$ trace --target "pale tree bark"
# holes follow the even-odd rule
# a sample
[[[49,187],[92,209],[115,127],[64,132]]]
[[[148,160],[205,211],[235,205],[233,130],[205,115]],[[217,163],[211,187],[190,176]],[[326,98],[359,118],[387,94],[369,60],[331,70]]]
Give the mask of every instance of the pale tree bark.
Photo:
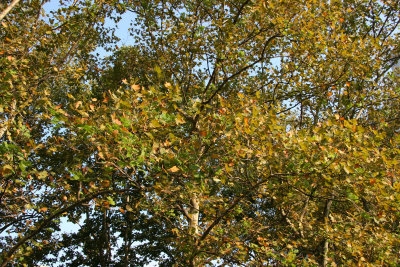
[[[197,194],[193,194],[191,198],[190,199],[190,207],[188,208],[184,208],[182,209],[184,213],[188,220],[189,228],[189,233],[196,239],[196,243],[197,243],[199,235],[199,198]],[[195,267],[198,266],[198,262],[196,258],[197,252],[195,250],[189,259],[188,265],[191,267]]]
[[[189,218],[190,216],[189,227],[190,231],[194,233],[195,236],[197,236],[199,232],[199,200],[197,194],[196,194],[190,199],[190,203],[191,205],[189,209]]]
[[[305,215],[307,211],[308,206],[310,198],[311,197],[307,197],[307,198],[302,209],[302,211],[300,215],[299,222],[299,229],[301,238],[304,238],[304,231],[303,220]]]
[[[14,0],[8,7],[1,12],[0,17],[0,22],[14,7],[15,6],[18,4],[20,0]]]

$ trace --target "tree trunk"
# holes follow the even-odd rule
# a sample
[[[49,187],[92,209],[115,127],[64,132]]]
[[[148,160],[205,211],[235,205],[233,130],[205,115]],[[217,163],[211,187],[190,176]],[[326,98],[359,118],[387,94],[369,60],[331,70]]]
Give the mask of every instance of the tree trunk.
[[[189,213],[189,218],[190,216],[189,224],[189,228],[191,233],[194,233],[195,236],[197,236],[199,232],[198,226],[199,222],[199,203],[198,196],[195,194],[190,200],[191,208],[190,206]]]
[[[191,197],[190,202],[190,208],[188,209],[189,225],[189,232],[194,238],[197,242],[197,240],[199,233],[199,199],[197,194],[195,194]],[[193,253],[189,260],[189,265],[190,267],[194,267],[198,266],[198,261],[196,257],[197,254],[196,249],[193,249]]]

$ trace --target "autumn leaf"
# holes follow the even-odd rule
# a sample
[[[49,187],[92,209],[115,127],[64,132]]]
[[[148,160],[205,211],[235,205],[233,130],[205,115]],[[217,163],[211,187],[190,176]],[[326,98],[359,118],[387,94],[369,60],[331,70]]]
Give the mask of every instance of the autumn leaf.
[[[39,209],[39,212],[45,212],[49,209],[47,207],[43,207]]]
[[[137,92],[138,91],[140,90],[140,86],[135,84],[133,84],[132,86],[131,84],[131,89],[132,89]]]
[[[159,121],[154,119],[150,122],[150,126],[154,128],[158,128],[163,126],[159,123]]]
[[[74,106],[76,109],[80,106],[82,105],[82,101],[77,101]]]
[[[108,180],[105,180],[101,181],[101,186],[106,188],[110,186],[111,184],[112,183]]]
[[[116,116],[114,112],[111,116],[113,123],[117,124],[118,125],[122,125],[121,121],[118,119],[117,120]]]
[[[168,169],[169,172],[173,172],[174,173],[179,171],[180,169],[176,166],[174,166]]]
[[[127,204],[125,207],[126,210],[130,212],[133,212],[133,210],[131,206]]]
[[[244,123],[245,127],[249,127],[249,122],[247,121],[249,121],[247,117],[244,118]]]
[[[185,122],[185,121],[182,115],[178,113],[176,117],[176,123],[179,124],[184,124]]]

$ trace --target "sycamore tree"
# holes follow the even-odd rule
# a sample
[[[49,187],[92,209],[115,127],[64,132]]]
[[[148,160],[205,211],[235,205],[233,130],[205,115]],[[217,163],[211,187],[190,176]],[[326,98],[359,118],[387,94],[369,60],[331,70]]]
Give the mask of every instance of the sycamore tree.
[[[399,41],[400,5],[398,1],[304,1],[154,0],[130,1],[73,1],[60,3],[60,9],[45,16],[42,8],[45,1],[22,1],[2,19],[1,48],[1,168],[0,241],[2,266],[60,263],[69,266],[142,266],[152,261],[164,266],[243,266],[276,265],[280,266],[399,265],[399,135],[399,77],[392,68],[400,57]],[[103,23],[107,19],[118,21],[120,13],[131,14],[134,45],[114,50],[112,55],[102,60],[92,52],[99,47],[110,46],[115,40],[112,33]],[[76,224],[80,229],[74,233],[65,233],[59,221],[63,217]],[[2,5],[3,10],[12,3]]]

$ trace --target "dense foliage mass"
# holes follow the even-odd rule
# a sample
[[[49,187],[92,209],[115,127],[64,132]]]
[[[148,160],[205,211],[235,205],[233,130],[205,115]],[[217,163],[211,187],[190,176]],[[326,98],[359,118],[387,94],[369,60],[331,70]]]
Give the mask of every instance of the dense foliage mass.
[[[45,13],[46,0],[26,0],[15,5],[0,22],[0,266],[34,266],[42,264],[64,266],[142,266],[153,261],[162,266],[351,266],[358,265],[395,266],[400,264],[399,155],[400,99],[399,76],[393,68],[400,56],[400,2],[393,0],[89,0],[61,1],[57,10]],[[118,22],[122,14],[131,14],[133,46],[118,48],[110,21]],[[63,231],[62,219],[77,224],[77,232]],[[113,54],[103,59],[94,52],[101,47]],[[2,11],[12,3],[6,0],[0,6]]]

